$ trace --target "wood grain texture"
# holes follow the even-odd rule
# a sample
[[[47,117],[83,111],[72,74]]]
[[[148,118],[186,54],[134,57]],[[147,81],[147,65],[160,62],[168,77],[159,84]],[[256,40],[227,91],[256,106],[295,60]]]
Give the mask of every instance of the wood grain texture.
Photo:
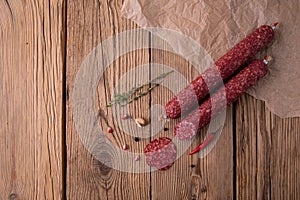
[[[216,146],[205,158],[199,159],[197,155],[190,156],[182,155],[169,170],[140,173],[132,170],[127,173],[112,169],[95,159],[83,145],[75,128],[72,110],[72,96],[75,79],[83,60],[99,43],[120,32],[138,27],[134,23],[121,17],[120,13],[122,0],[105,1],[101,0],[84,1],[76,0],[44,0],[40,1],[34,0],[13,1],[4,0],[0,2],[0,75],[0,199],[221,199],[300,199],[300,118],[281,119],[272,114],[262,101],[258,101],[248,95],[243,95],[236,104],[228,109],[224,129]],[[158,72],[150,65],[145,65],[143,71],[131,71],[141,64],[158,63],[174,68],[190,81],[199,74],[184,58],[169,52],[146,48],[122,55],[111,64],[100,80],[94,98],[96,103],[94,111],[99,114],[98,122],[104,131],[109,126],[114,127],[114,134],[108,136],[115,146],[120,147],[126,143],[132,152],[142,152],[145,145],[152,139],[162,136],[172,137],[176,120],[167,121],[159,130],[152,124],[157,120],[160,113],[150,109],[156,104],[163,105],[173,96],[172,92],[164,87],[158,87],[150,94],[130,104],[128,112],[133,118],[141,117],[151,124],[150,129],[145,128],[141,129],[131,124],[131,119],[118,124],[118,118],[126,112],[121,109],[114,114],[111,109],[106,108],[107,103],[115,93],[126,90],[132,86],[154,78]],[[124,47],[128,42],[135,43],[141,38],[145,44],[154,42],[152,36],[143,34],[143,31],[137,31],[134,39],[121,44],[115,41],[116,49]],[[191,150],[202,141],[207,129],[204,128],[188,150]],[[121,78],[129,72],[133,72],[133,76],[125,77],[125,84],[115,88]],[[140,141],[136,142],[131,134],[135,134],[140,137]],[[163,127],[167,127],[168,131],[163,131]],[[127,126],[127,133],[123,128]]]
[[[67,103],[67,196],[68,199],[143,199],[150,199],[150,177],[149,173],[136,174],[133,170],[127,173],[110,168],[94,158],[91,155],[85,148],[79,139],[77,131],[74,126],[74,122],[72,116],[72,90],[75,79],[81,63],[90,52],[101,42],[120,32],[133,29],[137,27],[134,23],[121,17],[120,12],[122,2],[114,0],[110,1],[88,1],[72,0],[68,2],[68,19],[67,78],[67,86],[70,96]],[[135,142],[132,136],[126,134],[119,126],[117,119],[120,115],[126,113],[119,113],[114,117],[111,108],[106,108],[106,105],[116,92],[114,89],[119,80],[124,74],[138,65],[144,64],[149,61],[148,49],[126,54],[115,60],[104,73],[99,82],[97,91],[94,99],[96,103],[95,113],[100,112],[98,121],[105,135],[108,125],[114,129],[114,133],[107,136],[115,146],[120,147],[124,144],[129,145],[129,151],[137,152],[142,150],[145,144],[149,143],[149,139],[143,139],[139,142]],[[131,105],[129,112],[134,117],[142,117],[149,120],[149,113],[147,108],[141,106],[149,104],[149,97],[145,97]],[[149,73],[137,73],[120,88],[123,89],[130,89],[129,85],[133,83],[138,83],[143,78],[148,79]],[[116,52],[123,45],[117,44]],[[138,31],[135,39],[139,38]],[[127,162],[136,162],[133,160]],[[147,42],[149,38],[145,38]],[[136,130],[132,128],[131,131]]]
[[[62,95],[64,51],[64,16],[65,2],[61,0],[47,1],[30,0],[22,1],[8,1],[2,0],[0,4],[1,9],[0,16],[0,71],[1,75],[0,82],[0,167],[0,199],[61,199],[63,195],[63,158],[62,153],[63,137],[63,100]]]
[[[175,163],[169,170],[162,172],[158,171],[151,173],[152,199],[229,199],[233,198],[233,161],[232,118],[232,110],[230,107],[227,113],[224,127],[220,138],[213,150],[205,157],[200,159],[197,154],[190,156],[186,154],[201,143],[207,133],[207,127],[202,130],[191,146]],[[187,61],[178,55],[162,50],[157,50],[153,49],[151,52],[151,63],[159,63],[172,68],[177,72],[183,75],[189,82],[196,78],[200,73]],[[152,106],[156,104],[164,106],[174,95],[170,90],[161,87],[151,93],[151,102]],[[170,130],[167,132],[161,131],[152,138],[163,136],[173,137],[173,131],[178,120],[171,120],[164,125]],[[170,82],[165,85],[174,85],[180,88],[183,87],[177,78],[171,78],[166,80]],[[153,66],[151,69],[151,76],[154,77],[158,74]],[[155,38],[151,40],[153,43],[157,42]],[[151,115],[157,116],[156,112]],[[157,117],[151,117],[153,118],[157,120]],[[166,47],[162,49],[168,49]]]
[[[236,196],[240,199],[299,199],[299,148],[295,148],[299,145],[299,127],[298,129],[299,118],[289,119],[280,119],[274,115],[266,108],[264,103],[254,99],[248,95],[244,95],[238,102],[236,106],[236,174]]]
[[[270,156],[271,160],[270,179],[271,185],[270,192],[272,198],[283,199],[300,199],[300,151],[299,147],[300,143],[300,131],[299,126],[300,120],[299,118],[285,119],[281,119],[275,115],[271,114],[271,151]]]
[[[155,171],[151,173],[151,189],[152,199],[190,199],[190,182],[192,171],[191,164],[192,166],[192,157],[185,154],[187,153],[179,151],[179,147],[177,145],[177,154],[184,154],[180,157],[175,162],[171,168],[165,171]],[[154,66],[154,63],[158,63],[171,68],[174,70],[180,73],[188,79],[193,79],[192,74],[196,74],[191,65],[184,59],[173,53],[169,53],[163,50],[159,50],[151,49],[151,62],[153,63],[151,67],[151,77],[155,77],[161,73],[160,68],[156,69]],[[151,106],[157,105],[161,105],[163,109],[163,107],[174,94],[170,90],[170,88],[161,86],[155,90],[151,93]],[[153,130],[157,127],[152,127],[152,139],[160,137],[166,137],[173,138],[173,131],[176,124],[179,120],[170,120],[165,122],[164,127],[168,128],[168,131],[164,131],[162,126],[159,132]],[[170,86],[174,85],[180,87],[180,83],[176,82],[171,82],[175,79],[171,78],[165,80],[166,86]],[[161,42],[156,38],[152,36],[153,38],[151,39],[152,43],[162,43],[162,49],[167,49],[166,43]],[[151,112],[151,119],[158,121],[159,119],[159,113],[155,112]],[[165,73],[171,70],[167,69],[163,69]],[[164,111],[162,109],[161,113],[162,115]],[[188,73],[193,72],[195,73]]]

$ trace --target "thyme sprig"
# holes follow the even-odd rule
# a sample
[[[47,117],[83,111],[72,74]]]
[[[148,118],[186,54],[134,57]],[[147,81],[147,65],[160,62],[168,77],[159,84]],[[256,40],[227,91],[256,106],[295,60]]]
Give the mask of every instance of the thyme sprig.
[[[153,79],[143,84],[136,86],[132,87],[128,92],[125,92],[120,94],[116,94],[112,99],[107,105],[107,107],[110,107],[115,104],[119,104],[122,106],[124,106],[131,103],[131,102],[135,101],[151,92],[153,89],[159,86],[165,77],[174,72],[173,70],[171,71],[161,74]],[[145,90],[141,91],[145,86],[150,86]]]

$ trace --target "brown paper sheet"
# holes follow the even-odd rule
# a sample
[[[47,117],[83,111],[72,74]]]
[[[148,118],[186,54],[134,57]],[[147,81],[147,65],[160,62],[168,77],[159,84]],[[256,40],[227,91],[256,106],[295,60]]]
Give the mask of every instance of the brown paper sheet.
[[[289,117],[300,116],[300,65],[300,17],[299,0],[235,0],[184,0],[125,0],[122,9],[122,15],[134,21],[140,26],[144,28],[151,27],[157,27],[173,29],[179,31],[195,40],[216,60],[223,55],[233,46],[256,28],[264,24],[270,24],[276,21],[280,22],[273,44],[268,49],[261,53],[260,57],[267,53],[275,59],[270,67],[270,74],[248,92],[256,98],[265,101],[268,108],[274,113],[281,117]],[[168,37],[162,36],[166,40],[168,41]]]

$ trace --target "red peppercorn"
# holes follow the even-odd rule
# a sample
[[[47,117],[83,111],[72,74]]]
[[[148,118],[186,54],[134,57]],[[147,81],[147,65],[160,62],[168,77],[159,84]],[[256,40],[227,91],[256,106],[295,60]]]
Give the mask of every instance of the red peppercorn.
[[[124,144],[122,147],[123,150],[127,150],[128,149],[128,145]]]
[[[125,120],[129,118],[130,117],[126,114],[125,114],[120,118],[123,120]]]
[[[141,156],[137,155],[134,160],[137,161],[141,160],[140,159],[140,157]]]
[[[108,127],[107,130],[108,133],[113,133],[113,129],[110,127]]]

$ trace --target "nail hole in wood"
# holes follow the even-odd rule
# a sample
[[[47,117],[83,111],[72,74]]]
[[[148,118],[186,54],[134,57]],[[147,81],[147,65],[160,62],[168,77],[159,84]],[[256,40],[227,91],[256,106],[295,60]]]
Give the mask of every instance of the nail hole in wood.
[[[13,200],[18,199],[18,195],[14,193],[11,193],[9,196],[9,200]]]
[[[207,190],[206,186],[201,187],[201,191],[200,189],[201,193],[203,193],[207,192]]]

